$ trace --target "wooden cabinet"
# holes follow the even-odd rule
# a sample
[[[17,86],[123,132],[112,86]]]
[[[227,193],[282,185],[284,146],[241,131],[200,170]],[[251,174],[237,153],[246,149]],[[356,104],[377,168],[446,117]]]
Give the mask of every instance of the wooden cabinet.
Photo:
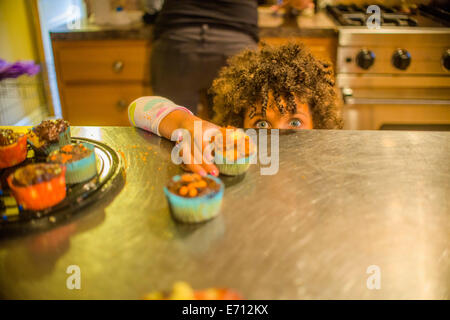
[[[145,87],[139,84],[121,83],[119,84],[114,83],[110,84],[99,84],[91,85],[87,84],[71,85],[65,87],[64,92],[64,103],[65,107],[64,118],[68,119],[72,125],[115,125],[119,126],[124,125],[129,125],[127,110],[128,105],[135,99],[146,94]],[[148,87],[147,91],[151,91]]]
[[[53,47],[56,71],[63,116],[73,125],[96,125],[100,126],[111,125],[117,126],[128,125],[127,107],[131,101],[141,96],[151,94],[150,81],[150,42],[145,40],[118,40],[84,41],[53,40]]]
[[[311,51],[313,55],[317,58],[325,60],[330,61],[335,65],[336,61],[337,39],[336,37],[262,37],[261,41],[271,45],[280,45],[288,43],[289,41],[300,42],[304,43]]]

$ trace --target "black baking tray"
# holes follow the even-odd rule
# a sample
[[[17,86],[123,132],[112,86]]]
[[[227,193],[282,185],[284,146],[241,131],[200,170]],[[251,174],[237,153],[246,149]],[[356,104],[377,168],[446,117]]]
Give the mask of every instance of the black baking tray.
[[[97,201],[105,195],[111,189],[115,186],[117,178],[123,176],[121,158],[112,148],[105,144],[91,139],[84,138],[72,137],[72,143],[84,143],[92,145],[96,154],[97,168],[97,176],[86,182],[70,185],[66,185],[67,191],[66,198],[58,204],[44,210],[36,211],[24,210],[17,204],[6,183],[6,178],[19,167],[32,163],[41,162],[45,161],[45,158],[39,158],[34,156],[34,152],[30,149],[26,160],[17,166],[0,170],[0,181],[1,185],[0,198],[0,238],[14,234],[26,234],[37,230],[48,229],[61,223],[73,217],[78,213],[86,206]]]

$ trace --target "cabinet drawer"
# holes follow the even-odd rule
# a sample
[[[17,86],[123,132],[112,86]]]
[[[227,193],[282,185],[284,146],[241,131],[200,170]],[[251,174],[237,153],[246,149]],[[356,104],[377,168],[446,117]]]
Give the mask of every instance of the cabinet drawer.
[[[127,109],[128,105],[135,99],[141,96],[151,94],[149,87],[145,87],[141,85],[125,84],[115,85],[73,85],[64,87],[63,108],[63,117],[69,121],[72,125],[119,126],[126,126],[130,125],[128,118]]]
[[[149,82],[149,46],[146,40],[121,40],[119,41],[53,41],[55,58],[55,62],[59,71],[60,80],[66,83],[71,82],[116,81],[134,81]]]
[[[287,38],[272,38],[268,37],[266,38],[262,38],[261,41],[271,45],[282,45],[292,41],[295,42],[300,42],[304,44],[309,48],[311,52],[316,58],[331,61],[335,66],[336,58],[337,42],[336,38],[331,37],[317,38],[301,38],[297,37]]]

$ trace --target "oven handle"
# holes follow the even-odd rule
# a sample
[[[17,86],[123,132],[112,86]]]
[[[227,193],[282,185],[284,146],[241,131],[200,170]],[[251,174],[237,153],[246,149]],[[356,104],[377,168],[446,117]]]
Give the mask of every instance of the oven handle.
[[[349,105],[391,105],[395,104],[402,105],[446,105],[450,105],[450,100],[428,99],[392,99],[386,98],[388,99],[378,98],[359,98],[353,97],[353,93],[351,89],[345,87],[342,91],[343,101],[344,99],[344,104]]]

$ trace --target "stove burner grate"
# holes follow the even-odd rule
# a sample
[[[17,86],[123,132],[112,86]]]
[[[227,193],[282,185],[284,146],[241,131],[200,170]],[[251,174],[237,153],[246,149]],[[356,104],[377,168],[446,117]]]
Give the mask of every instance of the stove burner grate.
[[[420,4],[419,7],[420,12],[421,12],[425,15],[437,20],[446,26],[450,26],[450,10],[447,8],[435,6],[427,5]]]
[[[332,6],[328,5],[327,10],[342,26],[364,26],[369,16],[366,12],[368,6],[358,6],[354,4],[348,5],[338,4],[340,5]],[[414,27],[419,25],[418,21],[409,14],[401,11],[401,9],[397,7],[389,8],[379,4],[381,11],[381,26],[399,26]]]

